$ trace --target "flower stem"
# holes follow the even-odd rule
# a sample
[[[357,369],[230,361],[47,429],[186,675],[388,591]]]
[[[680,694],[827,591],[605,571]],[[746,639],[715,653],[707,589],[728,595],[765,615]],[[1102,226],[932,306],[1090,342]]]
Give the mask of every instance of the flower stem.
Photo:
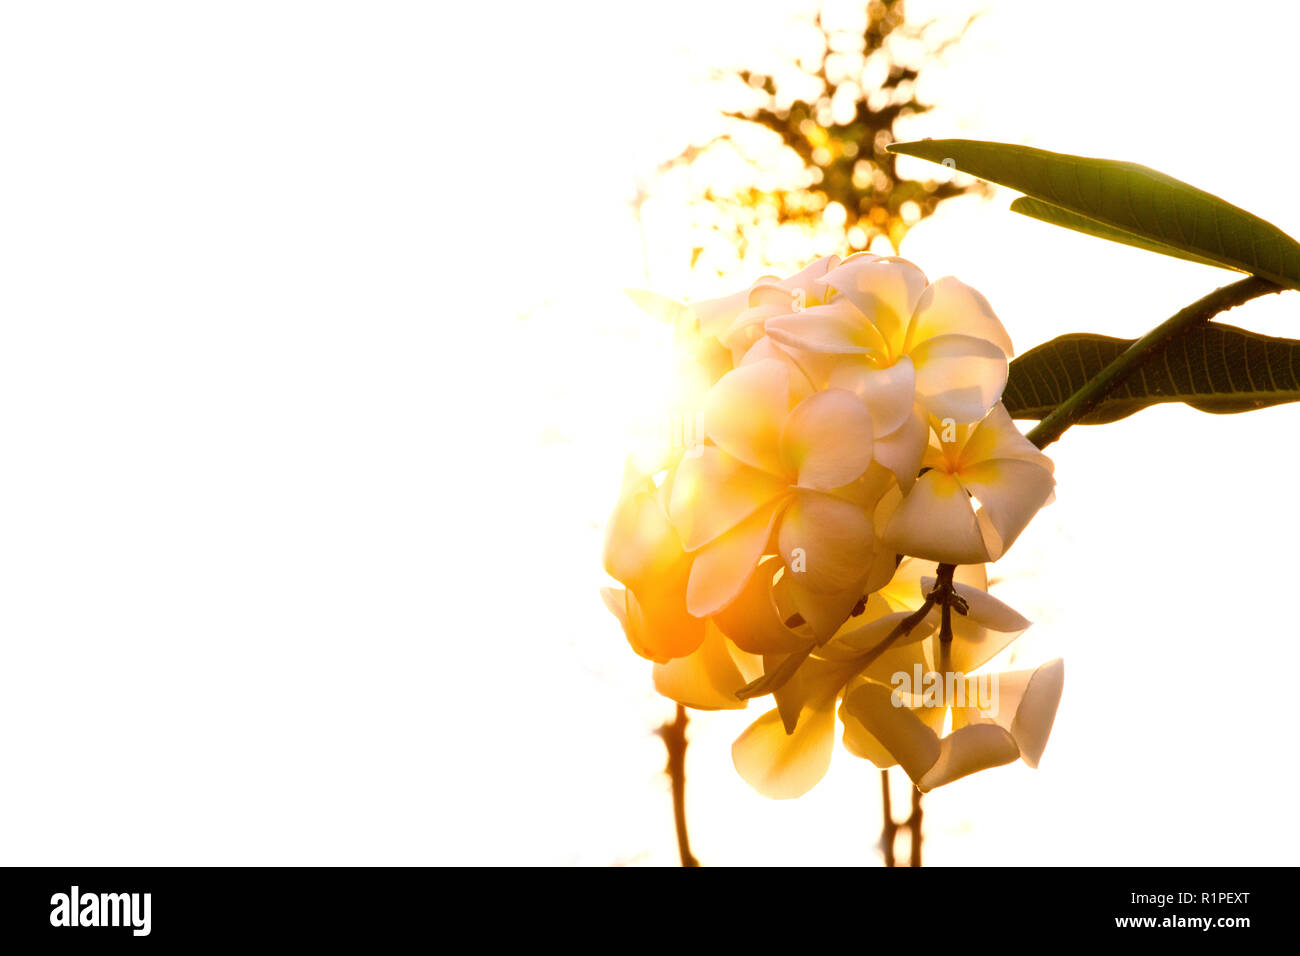
[[[1217,289],[1183,309],[1139,338],[1100,372],[1058,406],[1025,435],[1039,450],[1047,447],[1095,408],[1171,338],[1228,310],[1260,296],[1281,291],[1282,287],[1259,277],[1252,276]]]
[[[700,865],[690,849],[686,818],[685,797],[685,755],[687,746],[686,729],[688,721],[684,705],[678,704],[674,721],[665,723],[657,730],[668,752],[666,771],[670,778],[672,793],[675,826],[681,867],[696,867]]]
[[[902,621],[878,644],[853,660],[860,672],[872,664],[900,638],[909,634],[927,615],[935,604],[936,597],[933,593],[925,598],[923,605]]]

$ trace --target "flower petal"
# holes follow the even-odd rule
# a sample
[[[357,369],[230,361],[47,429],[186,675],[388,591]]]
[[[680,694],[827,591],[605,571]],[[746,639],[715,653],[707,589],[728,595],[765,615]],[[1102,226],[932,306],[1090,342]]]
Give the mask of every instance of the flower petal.
[[[890,580],[874,597],[879,597],[891,611],[906,610],[910,611],[918,608],[933,584],[926,588],[924,578],[928,575],[932,578],[937,571],[938,563],[912,557],[905,557],[898,563]]]
[[[828,271],[836,267],[840,262],[838,255],[829,255],[815,261],[798,273],[787,278],[778,280],[769,278],[762,279],[755,283],[750,294],[751,305],[772,301],[783,301],[787,304],[791,303],[793,293],[797,290],[802,290],[805,296],[804,301],[809,302],[818,294]],[[776,298],[780,293],[784,293],[784,299]]]
[[[840,256],[831,254],[816,260],[791,276],[774,282],[766,280],[755,282],[754,288],[774,285],[779,289],[791,291],[800,289],[812,295],[822,285],[827,273],[840,264]]]
[[[915,386],[915,371],[911,358],[904,356],[892,365],[882,368],[867,359],[848,358],[839,361],[830,377],[827,387],[851,391],[868,407],[878,437],[888,434],[899,428],[914,412]]]
[[[800,486],[827,491],[852,483],[864,473],[871,462],[874,429],[871,415],[866,406],[851,393],[840,388],[815,393],[803,401],[790,412],[781,434],[780,447],[787,472],[793,471]]]
[[[855,676],[853,666],[842,663],[813,659],[804,661],[790,678],[773,695],[787,733],[794,733],[804,714],[824,708],[828,703],[833,704],[846,684]]]
[[[784,363],[773,359],[756,362],[736,368],[724,375],[709,391],[705,397],[701,414],[701,428],[719,447],[738,460],[761,470],[779,474],[781,467],[778,442],[781,431],[790,409],[790,370]]]
[[[873,682],[864,682],[851,688],[845,696],[841,714],[847,730],[852,720],[861,726],[853,731],[865,732],[916,781],[920,780],[939,758],[941,746],[936,731],[910,708],[894,706],[892,691],[885,685]],[[858,739],[859,747],[865,742]]]
[[[942,740],[939,754],[932,767],[918,780],[913,778],[923,793],[975,772],[1012,762],[1020,755],[1018,746],[1010,733],[994,723],[979,723],[966,726],[954,731]]]
[[[868,590],[871,572],[856,580],[845,589],[833,591],[814,591],[800,582],[801,575],[793,574],[786,571],[776,585],[784,603],[788,603],[803,620],[812,639],[818,642],[828,640],[849,618],[858,601]]]
[[[705,545],[695,554],[686,591],[686,606],[691,615],[702,618],[718,613],[739,597],[759,562],[772,535],[772,529],[790,499],[781,498],[764,506],[729,531]]]
[[[727,640],[719,630],[710,624],[706,627],[704,639],[699,648],[689,655],[653,667],[653,678],[656,689],[659,693],[684,705],[703,710],[742,709],[747,703],[734,696],[747,682],[727,647]]]
[[[1033,462],[1050,472],[1055,469],[1052,460],[1033,445],[1017,428],[1003,404],[999,402],[990,411],[970,432],[961,448],[959,457],[962,462],[973,463],[983,460],[1010,458]]]
[[[968,495],[956,478],[944,472],[931,470],[920,477],[894,511],[882,537],[885,543],[900,553],[946,563],[961,564],[981,564],[989,559]]]
[[[843,741],[847,750],[857,756],[869,760],[878,767],[883,769],[895,766],[898,762],[884,745],[841,705],[840,716],[844,726]],[[944,708],[930,707],[906,708],[937,735],[942,731],[944,716]]]
[[[797,488],[792,501],[782,518],[778,534],[778,547],[787,569],[799,584],[813,591],[824,593],[844,590],[860,580],[871,565],[875,540],[870,513],[836,496]]]
[[[1064,673],[1064,661],[1058,658],[1031,671],[1014,672],[1000,675],[1000,710],[1005,713],[1008,694],[1015,700],[1014,716],[1009,728],[1019,747],[1021,758],[1031,767],[1037,767],[1051,731],[1063,689]],[[1017,694],[1014,687],[1008,687],[1011,678],[1026,675],[1023,690]]]
[[[629,590],[606,588],[601,591],[607,607],[618,617],[628,641],[636,653],[651,660],[664,662],[693,653],[704,639],[705,622],[687,612],[684,599],[685,583],[684,579],[659,590],[644,592],[639,596]]]
[[[761,563],[734,602],[714,615],[714,620],[723,633],[744,651],[754,654],[787,654],[806,647],[809,640],[786,625],[774,597],[774,572],[782,567],[781,559],[774,557]]]
[[[688,306],[698,320],[700,334],[709,337],[718,338],[724,333],[741,311],[747,308],[750,300],[751,287],[724,297],[689,303]]]
[[[984,627],[963,616],[953,615],[952,621],[953,639],[949,647],[945,670],[969,674],[983,666],[1016,640],[1023,630],[1002,631]],[[931,659],[939,668],[945,664],[937,637],[930,649]]]
[[[830,765],[834,742],[835,700],[834,696],[821,707],[802,714],[793,734],[787,734],[778,710],[774,709],[763,715],[741,734],[732,747],[733,762],[740,776],[759,793],[771,799],[790,799],[799,797],[811,790],[825,775]]]
[[[873,353],[884,355],[887,351],[887,343],[867,318],[851,303],[845,300],[837,300],[832,303],[769,319],[765,325],[767,334],[780,343],[812,352],[845,355],[859,355]]]
[[[668,514],[685,550],[694,551],[720,536],[760,509],[788,491],[788,481],[744,464],[712,445],[697,448],[697,454],[684,456],[673,477]]]
[[[842,703],[839,711],[843,728],[842,740],[846,750],[853,755],[870,761],[879,769],[887,769],[897,765],[897,761],[893,756],[877,738],[865,729],[861,722],[845,711],[845,707]]]
[[[927,449],[930,432],[927,413],[919,406],[914,406],[913,410],[900,427],[886,435],[876,437],[873,444],[873,456],[878,463],[889,470],[896,478],[902,491],[907,493],[919,473]]]
[[[734,351],[739,350],[743,355],[757,340],[765,335],[764,326],[768,319],[782,315],[791,314],[788,305],[766,304],[753,306],[740,313],[730,326],[720,337],[723,344]]]
[[[653,483],[646,480],[631,488],[618,503],[607,525],[603,556],[604,569],[613,577],[631,587],[663,574],[679,560],[683,553],[681,543],[666,514]]]
[[[736,363],[737,367],[750,365],[765,360],[774,360],[785,364],[789,370],[790,402],[793,407],[816,391],[816,382],[824,381],[830,373],[819,366],[838,361],[838,357],[802,352],[777,343],[769,336],[763,335],[754,342]]]
[[[617,618],[634,650],[641,656],[650,657],[648,653],[634,641],[632,631],[628,625],[631,617],[628,605],[629,592],[624,588],[602,587],[600,593],[607,608]]]
[[[912,263],[897,257],[872,258],[851,257],[825,275],[825,283],[834,288],[872,322],[889,345],[891,357],[901,351],[907,326],[928,284],[925,274]]]
[[[922,341],[908,352],[916,368],[917,401],[940,420],[949,419],[958,424],[971,423],[982,419],[1000,399],[1007,380],[1007,358],[998,346],[983,339],[968,335],[948,334]]]
[[[968,609],[966,619],[983,627],[1004,633],[1022,633],[1031,626],[1031,622],[1006,604],[982,589],[957,582],[955,586],[956,593],[966,601]],[[933,588],[936,578],[924,578],[923,586]]]
[[[981,293],[952,276],[937,279],[925,290],[913,315],[907,339],[909,349],[927,339],[954,333],[974,336],[988,341],[995,345],[1010,359],[1015,353],[1009,336],[986,299]]]
[[[1031,462],[1015,459],[996,459],[969,466],[963,466],[960,473],[960,483],[980,503],[977,518],[990,559],[996,560],[1002,556],[1041,508],[1052,498],[1055,483],[1052,473]]]

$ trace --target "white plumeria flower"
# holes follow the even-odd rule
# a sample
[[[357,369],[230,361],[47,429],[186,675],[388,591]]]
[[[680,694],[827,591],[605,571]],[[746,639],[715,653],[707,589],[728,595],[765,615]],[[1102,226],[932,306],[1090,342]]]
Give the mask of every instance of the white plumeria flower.
[[[840,294],[828,303],[767,321],[767,333],[781,341],[811,351],[860,357],[862,373],[900,366],[896,379],[910,379],[918,399],[930,414],[965,424],[977,420],[986,413],[1005,386],[1007,359],[1014,353],[1009,336],[982,294],[951,276],[930,284],[922,271],[907,260],[860,255],[849,258],[826,274],[823,282]]]
[[[959,424],[980,420],[998,399],[1006,382],[1007,362],[1014,352],[1009,336],[982,294],[950,276],[930,284],[921,270],[906,260],[859,254],[826,273],[823,282],[838,294],[823,305],[766,320],[766,333],[778,342],[809,352],[839,356],[828,385],[853,391],[870,407],[876,427],[877,458],[893,470],[905,489],[915,476],[924,447],[928,415]]]
[[[1064,663],[1059,658],[1036,669],[995,674],[998,688],[996,709],[987,710],[977,706],[928,706],[913,699],[910,706],[896,706],[896,692],[884,684],[863,678],[854,682],[845,695],[841,711],[847,748],[883,767],[899,764],[923,793],[975,772],[1022,759],[1031,767],[1037,766],[1050,734],[1063,687]],[[975,700],[979,694],[974,677],[965,676],[964,699]],[[947,711],[952,712],[952,731],[942,736]]]
[[[698,456],[683,459],[675,478],[668,512],[685,548],[694,558],[686,599],[690,613],[703,618],[721,611],[739,596],[774,537],[788,568],[802,566],[801,583],[813,591],[839,591],[854,584],[870,564],[876,543],[871,517],[874,501],[864,505],[839,491],[862,478],[871,462],[872,423],[866,407],[842,389],[814,392],[782,362],[766,358],[731,371],[709,391],[701,416],[703,431],[714,444],[703,447]],[[803,553],[803,561],[794,561],[796,549]]]
[[[905,495],[894,489],[883,497],[877,512],[884,542],[901,553],[953,564],[975,564],[996,560],[1004,554],[1040,508],[1052,500],[1054,492],[1053,462],[1021,434],[1000,401],[976,427],[953,426],[951,441],[942,441],[942,433],[933,433],[921,465],[927,469]]]
[[[738,709],[744,697],[772,692],[775,705],[734,742],[732,759],[744,779],[769,798],[799,797],[822,778],[831,762],[838,709],[848,750],[883,767],[900,763],[923,791],[1017,757],[1036,765],[1049,733],[1064,679],[1062,663],[1000,675],[996,707],[974,693],[940,702],[890,689],[899,672],[941,677],[946,685],[978,692],[982,678],[969,676],[1011,643],[1030,623],[987,593],[984,563],[1002,556],[1054,490],[1052,462],[1022,436],[999,401],[1012,351],[1010,338],[982,295],[951,276],[932,283],[905,259],[860,255],[822,258],[790,278],[765,277],[732,296],[684,305],[644,292],[632,298],[672,321],[688,358],[684,407],[697,416],[706,443],[646,471],[630,471],[606,541],[605,566],[627,589],[604,589],[635,650],[654,660],[654,686],[665,696],[696,709]]]

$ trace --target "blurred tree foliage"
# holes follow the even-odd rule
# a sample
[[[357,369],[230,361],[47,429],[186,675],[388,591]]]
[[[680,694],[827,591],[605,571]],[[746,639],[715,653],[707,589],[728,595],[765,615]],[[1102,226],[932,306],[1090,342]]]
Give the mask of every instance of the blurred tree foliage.
[[[743,261],[758,256],[768,265],[784,265],[812,253],[843,253],[870,248],[896,252],[910,226],[933,213],[940,201],[967,193],[987,191],[984,183],[901,179],[896,172],[897,157],[884,148],[895,139],[896,126],[933,108],[918,98],[916,87],[921,69],[959,39],[971,21],[937,42],[933,37],[937,23],[909,24],[904,20],[904,0],[870,0],[851,28],[831,24],[824,8],[808,19],[822,39],[808,54],[791,59],[781,76],[745,69],[720,73],[717,80],[745,100],[744,105],[724,112],[728,130],[703,146],[692,146],[660,168],[661,174],[685,167],[691,176],[696,234],[711,234]],[[810,247],[787,257],[782,251],[793,247],[774,238],[773,229],[800,232]],[[703,239],[694,245],[692,265],[703,259],[723,272]],[[771,136],[754,137],[759,129],[779,137],[780,147],[773,153]],[[719,149],[732,152],[730,165],[715,161]]]

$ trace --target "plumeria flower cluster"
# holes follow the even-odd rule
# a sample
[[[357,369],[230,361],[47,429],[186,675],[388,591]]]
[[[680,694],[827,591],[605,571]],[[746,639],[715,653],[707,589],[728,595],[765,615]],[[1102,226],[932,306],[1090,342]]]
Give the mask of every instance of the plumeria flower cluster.
[[[1035,767],[1050,731],[1063,683],[1063,663],[994,675],[998,692],[988,699],[989,676],[975,673],[1027,629],[1030,622],[988,593],[985,565],[1001,557],[1054,492],[1053,463],[1021,434],[1000,402],[1013,345],[983,295],[951,276],[930,282],[918,267],[900,258],[859,254],[842,261],[832,255],[787,279],[764,278],[733,296],[683,307],[682,341],[706,387],[698,403],[697,445],[670,449],[651,469],[630,465],[607,532],[604,566],[623,586],[602,592],[636,652],[654,661],[654,685],[663,695],[694,709],[731,709],[770,694],[775,706],[749,726],[732,747],[736,769],[757,791],[774,798],[800,797],[827,773],[838,729],[847,751],[883,767],[900,765],[922,791],[1018,758]]]

